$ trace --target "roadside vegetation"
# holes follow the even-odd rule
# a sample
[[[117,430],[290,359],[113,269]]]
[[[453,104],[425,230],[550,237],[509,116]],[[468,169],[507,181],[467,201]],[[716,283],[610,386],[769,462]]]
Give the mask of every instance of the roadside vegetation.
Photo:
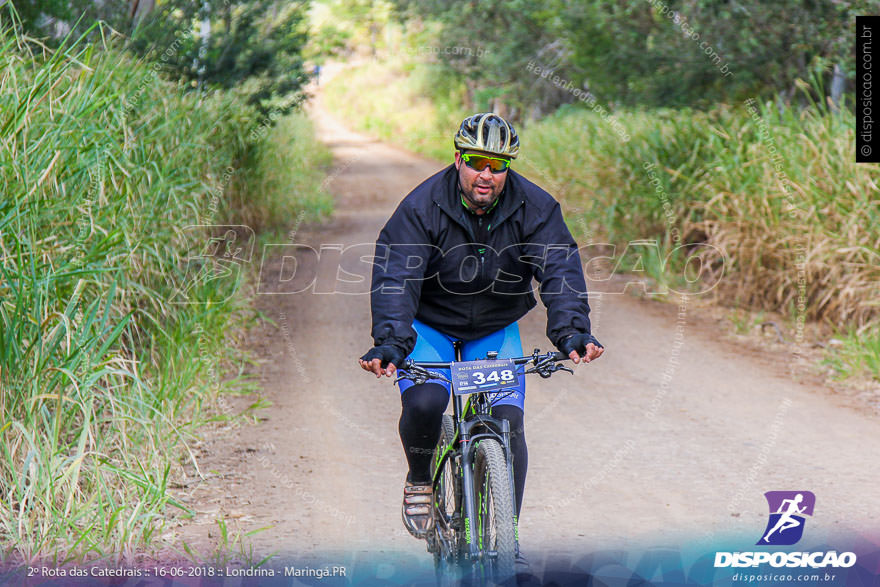
[[[205,422],[216,417],[219,397],[246,391],[252,386],[241,373],[247,358],[235,341],[252,316],[240,263],[204,255],[214,233],[198,225],[250,223],[255,228],[271,227],[276,213],[313,220],[330,211],[330,199],[318,183],[327,152],[317,146],[301,113],[268,121],[245,90],[204,88],[194,93],[186,82],[165,79],[149,61],[133,59],[99,25],[82,30],[83,37],[63,39],[50,48],[23,33],[8,5],[0,10],[0,205],[0,552],[5,563],[103,560],[110,563],[167,545],[165,519],[171,509],[187,509],[175,497],[175,485],[185,475],[198,475],[198,465],[187,448]],[[301,175],[282,170],[310,169]]]
[[[312,122],[305,113],[298,111],[280,117],[273,126],[264,125],[249,133],[250,148],[241,166],[235,187],[227,191],[227,204],[230,209],[230,217],[242,224],[255,228],[264,239],[274,239],[275,243],[287,241],[285,231],[302,222],[315,222],[328,218],[332,211],[332,198],[325,188],[324,179],[332,161],[332,155],[325,145],[316,139]]]

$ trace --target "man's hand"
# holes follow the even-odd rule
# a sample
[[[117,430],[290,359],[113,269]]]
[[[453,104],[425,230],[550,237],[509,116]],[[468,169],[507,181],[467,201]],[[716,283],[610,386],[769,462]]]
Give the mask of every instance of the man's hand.
[[[401,365],[406,356],[397,346],[388,344],[374,347],[359,359],[360,366],[365,370],[374,373],[378,379],[381,375],[391,376],[396,371],[397,365]]]
[[[567,354],[575,364],[579,363],[582,357],[585,363],[588,363],[602,355],[604,351],[604,347],[596,338],[589,334],[578,333],[580,334],[571,335],[561,341],[558,346],[559,350],[563,353]]]

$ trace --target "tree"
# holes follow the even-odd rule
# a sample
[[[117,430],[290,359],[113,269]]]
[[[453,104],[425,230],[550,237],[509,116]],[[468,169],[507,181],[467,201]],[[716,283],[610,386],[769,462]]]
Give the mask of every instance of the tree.
[[[303,67],[302,50],[307,38],[306,27],[307,2],[290,3],[273,0],[203,0],[197,3],[190,0],[172,0],[162,3],[141,22],[133,34],[131,48],[162,63],[167,74],[195,85],[228,89],[238,85],[247,88],[249,99],[265,116],[271,112],[284,113],[299,105],[303,98],[300,91],[307,79]],[[204,34],[206,25],[210,27],[210,35]]]
[[[126,3],[116,1],[82,0],[20,0],[12,3],[24,32],[33,37],[45,39],[51,45],[57,45],[65,36],[85,31],[97,21],[102,21],[119,30],[127,30],[126,24],[129,18],[129,8]]]
[[[706,107],[721,101],[737,101],[744,97],[780,97],[789,102],[795,94],[796,80],[817,78],[830,88],[835,63],[839,68],[834,92],[840,91],[842,78],[852,80],[852,43],[850,39],[854,14],[867,14],[880,8],[878,0],[623,0],[476,0],[450,4],[439,0],[395,0],[402,19],[431,19],[441,24],[436,42],[445,45],[482,46],[482,55],[439,55],[449,70],[465,78],[476,100],[481,94],[501,97],[523,116],[546,113],[567,102],[576,102],[585,88],[603,105],[687,106]],[[556,76],[556,83],[535,76],[532,64]]]
[[[155,7],[155,0],[131,0],[131,11],[130,11],[132,22],[136,25],[140,23],[144,17],[150,13]]]

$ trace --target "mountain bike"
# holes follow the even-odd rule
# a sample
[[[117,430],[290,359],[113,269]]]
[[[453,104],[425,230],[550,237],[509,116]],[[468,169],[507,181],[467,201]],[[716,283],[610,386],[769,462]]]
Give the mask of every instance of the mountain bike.
[[[433,508],[433,525],[426,538],[428,552],[433,554],[438,581],[442,584],[453,582],[456,576],[472,576],[476,582],[501,584],[513,581],[518,541],[509,421],[491,416],[491,405],[516,389],[519,376],[535,373],[545,378],[560,370],[574,371],[556,363],[569,358],[562,353],[550,352],[543,354],[537,349],[529,356],[499,360],[497,351],[488,353],[485,360],[461,361],[461,342],[455,342],[455,362],[425,362],[408,360],[400,367],[398,380],[409,379],[418,384],[433,380],[449,382],[453,393],[453,415],[443,415],[441,432],[432,462]],[[449,369],[449,378],[437,369]]]

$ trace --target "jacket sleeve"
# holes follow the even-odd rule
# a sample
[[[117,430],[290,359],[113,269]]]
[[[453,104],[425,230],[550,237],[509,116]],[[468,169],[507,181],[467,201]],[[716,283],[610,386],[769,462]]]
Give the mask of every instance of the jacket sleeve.
[[[558,347],[561,340],[570,335],[578,333],[591,333],[590,312],[585,280],[578,247],[564,221],[559,204],[554,201],[552,207],[543,217],[529,240],[535,249],[540,249],[541,262],[536,265],[535,276],[540,285],[540,297],[547,309],[547,335],[550,341]]]
[[[375,345],[392,344],[398,347],[408,356],[415,346],[417,335],[412,325],[417,310],[426,268],[433,248],[428,234],[417,214],[404,201],[393,214],[380,233],[376,245],[371,288],[372,335]]]

